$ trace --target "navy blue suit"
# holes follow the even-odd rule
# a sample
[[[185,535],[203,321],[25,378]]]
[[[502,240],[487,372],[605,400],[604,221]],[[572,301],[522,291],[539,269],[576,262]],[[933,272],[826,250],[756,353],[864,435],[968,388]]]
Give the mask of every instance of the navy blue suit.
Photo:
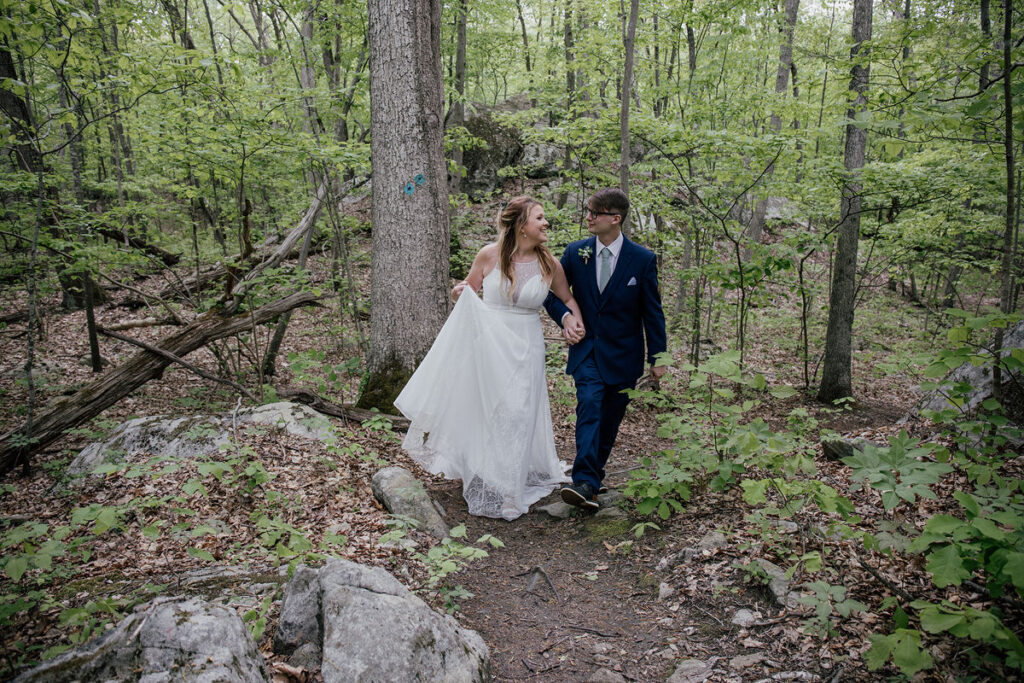
[[[655,355],[666,350],[666,335],[657,277],[657,258],[653,252],[624,238],[613,273],[603,292],[598,292],[596,272],[600,245],[594,236],[567,245],[561,262],[574,298],[579,306],[586,329],[585,339],[570,347],[566,372],[574,377],[577,393],[576,455],[572,475],[574,484],[587,483],[598,490],[605,475],[604,469],[628,403],[624,389],[633,388],[644,373],[645,361],[653,363]],[[545,303],[546,310],[559,325],[568,309],[556,296],[549,294]],[[580,249],[589,249],[589,259],[580,255]]]

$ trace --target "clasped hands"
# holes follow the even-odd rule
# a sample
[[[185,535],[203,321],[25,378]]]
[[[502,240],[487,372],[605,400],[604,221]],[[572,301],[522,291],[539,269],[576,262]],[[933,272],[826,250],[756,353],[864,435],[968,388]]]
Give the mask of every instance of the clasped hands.
[[[562,331],[563,337],[569,345],[573,345],[579,342],[584,338],[586,331],[583,322],[571,313],[564,315]]]

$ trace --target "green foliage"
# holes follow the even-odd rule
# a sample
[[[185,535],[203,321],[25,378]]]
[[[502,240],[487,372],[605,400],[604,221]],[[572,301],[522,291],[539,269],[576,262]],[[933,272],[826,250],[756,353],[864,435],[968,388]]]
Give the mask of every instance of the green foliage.
[[[866,610],[867,606],[856,600],[846,597],[847,588],[840,585],[831,585],[822,581],[809,582],[805,587],[811,590],[813,594],[800,597],[799,602],[814,608],[814,615],[804,622],[805,630],[822,638],[836,635],[838,631],[834,627],[835,614],[844,619],[853,613]]]
[[[933,453],[930,447],[918,447],[919,443],[903,432],[897,437],[891,438],[889,448],[879,448],[867,443],[861,452],[842,460],[851,468],[851,477],[855,482],[851,487],[852,492],[868,486],[879,492],[885,510],[889,512],[904,502],[913,503],[919,498],[935,500],[936,496],[930,486],[938,482],[942,476],[954,470],[950,465],[925,459]]]

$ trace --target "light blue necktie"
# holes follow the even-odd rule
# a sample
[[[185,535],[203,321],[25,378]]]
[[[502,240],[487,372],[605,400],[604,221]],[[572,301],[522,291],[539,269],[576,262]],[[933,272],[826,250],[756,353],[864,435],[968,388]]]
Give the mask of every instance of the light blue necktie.
[[[611,276],[610,267],[611,250],[605,246],[600,253],[600,257],[601,259],[599,272],[598,283],[599,292],[602,294]]]

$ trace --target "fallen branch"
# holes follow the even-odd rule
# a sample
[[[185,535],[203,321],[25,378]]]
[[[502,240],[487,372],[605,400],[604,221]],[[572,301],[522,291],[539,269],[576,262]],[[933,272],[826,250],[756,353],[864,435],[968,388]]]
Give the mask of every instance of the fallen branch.
[[[96,231],[100,234],[116,242],[124,243],[153,257],[160,261],[167,266],[173,266],[178,264],[180,260],[180,255],[169,252],[159,247],[148,242],[143,238],[125,233],[119,230],[109,226],[97,226]]]
[[[289,388],[287,389],[280,389],[276,392],[279,397],[284,398],[307,405],[318,412],[340,418],[360,422],[377,417],[385,417],[391,421],[394,428],[405,432],[409,426],[409,421],[406,417],[389,415],[364,409],[358,408],[350,404],[340,405],[331,402],[306,388]]]
[[[179,319],[166,318],[158,319],[153,317],[149,317],[144,319],[124,322],[107,326],[104,329],[108,331],[121,331],[131,329],[162,326],[180,325],[185,324]]]
[[[109,371],[73,395],[56,403],[34,419],[0,436],[0,474],[4,474],[64,434],[66,430],[76,427],[99,414],[152,379],[159,377],[172,361],[163,355],[144,349],[120,366]],[[254,311],[226,317],[215,311],[207,312],[182,329],[159,341],[156,346],[170,354],[179,358],[213,341],[250,330],[252,325],[268,322],[297,307],[314,304],[317,299],[311,292],[299,292],[267,304]]]
[[[109,328],[97,327],[97,331],[103,335],[129,343],[161,356],[166,359],[182,366],[203,378],[230,386],[250,400],[256,399],[244,386],[233,381],[215,376],[171,353],[148,343],[125,336],[113,331]]]

